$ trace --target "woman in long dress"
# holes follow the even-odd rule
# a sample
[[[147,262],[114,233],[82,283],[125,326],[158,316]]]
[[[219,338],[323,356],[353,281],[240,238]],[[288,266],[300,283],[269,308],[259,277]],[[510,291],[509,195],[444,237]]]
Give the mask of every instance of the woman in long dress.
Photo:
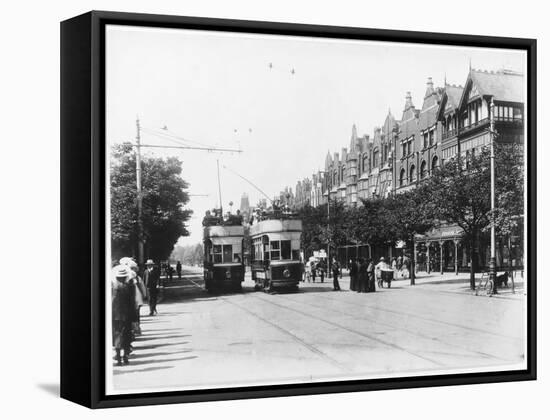
[[[124,265],[120,265],[114,268],[115,279],[112,282],[112,343],[116,353],[115,359],[118,365],[129,363],[128,357],[131,351],[132,333],[132,322],[135,317],[135,297],[132,291],[132,285],[128,283],[130,269]],[[121,354],[123,352],[121,359]]]

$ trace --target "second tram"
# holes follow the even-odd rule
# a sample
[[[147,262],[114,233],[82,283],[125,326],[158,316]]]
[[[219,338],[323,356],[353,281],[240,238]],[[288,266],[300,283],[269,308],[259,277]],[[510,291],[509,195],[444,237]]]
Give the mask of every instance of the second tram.
[[[297,290],[302,276],[302,263],[300,257],[300,246],[302,227],[302,220],[288,218],[286,219],[269,219],[260,221],[250,227],[250,234],[252,242],[252,262],[251,266],[252,276],[257,290],[271,291],[281,288]]]
[[[242,287],[241,283],[244,281],[245,269],[243,258],[243,251],[244,229],[243,225],[215,225],[204,227],[204,273],[205,287],[209,292],[213,292],[223,290],[235,290],[240,291]]]

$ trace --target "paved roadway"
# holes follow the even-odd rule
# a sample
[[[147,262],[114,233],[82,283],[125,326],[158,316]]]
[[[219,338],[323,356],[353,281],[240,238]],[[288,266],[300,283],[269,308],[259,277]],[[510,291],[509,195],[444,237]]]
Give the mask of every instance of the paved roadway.
[[[334,379],[376,377],[398,373],[433,372],[463,367],[480,369],[523,362],[523,294],[496,297],[474,296],[466,291],[467,286],[459,281],[428,282],[411,288],[406,280],[394,282],[391,289],[383,289],[371,294],[360,294],[346,290],[334,293],[330,283],[301,283],[299,293],[271,294],[255,292],[249,278],[245,281],[242,293],[211,296],[203,290],[202,269],[186,268],[183,280],[174,282],[165,288],[163,301],[158,306],[158,317],[142,316],[143,335],[134,342],[135,351],[128,366],[114,367],[113,385],[117,391],[173,389],[313,381]],[[348,283],[344,278],[342,288],[347,289]],[[147,308],[142,308],[142,314],[148,313]]]

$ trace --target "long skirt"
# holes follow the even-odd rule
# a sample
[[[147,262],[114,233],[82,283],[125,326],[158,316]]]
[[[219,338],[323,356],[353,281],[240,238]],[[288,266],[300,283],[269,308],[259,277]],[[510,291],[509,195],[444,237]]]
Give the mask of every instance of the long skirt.
[[[126,351],[130,349],[132,338],[132,325],[131,321],[127,321],[113,320],[112,325],[112,335],[113,347],[118,350],[122,349],[122,350]]]
[[[357,290],[357,276],[355,273],[354,275],[350,275],[350,290],[355,291]]]

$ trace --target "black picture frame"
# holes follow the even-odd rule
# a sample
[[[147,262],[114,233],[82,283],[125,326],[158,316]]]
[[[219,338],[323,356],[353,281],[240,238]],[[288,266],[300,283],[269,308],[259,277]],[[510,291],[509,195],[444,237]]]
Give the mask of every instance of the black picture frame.
[[[512,38],[311,25],[96,11],[61,22],[61,317],[61,397],[91,408],[96,408],[315,394],[393,389],[532,380],[536,379],[536,174],[536,40]],[[527,296],[527,369],[519,371],[438,375],[398,378],[243,387],[239,388],[147,393],[122,395],[105,395],[105,356],[104,312],[105,222],[105,27],[110,24],[166,28],[178,28],[251,33],[431,44],[436,45],[501,48],[527,51],[528,158],[528,225],[527,263],[530,268],[529,286]]]

